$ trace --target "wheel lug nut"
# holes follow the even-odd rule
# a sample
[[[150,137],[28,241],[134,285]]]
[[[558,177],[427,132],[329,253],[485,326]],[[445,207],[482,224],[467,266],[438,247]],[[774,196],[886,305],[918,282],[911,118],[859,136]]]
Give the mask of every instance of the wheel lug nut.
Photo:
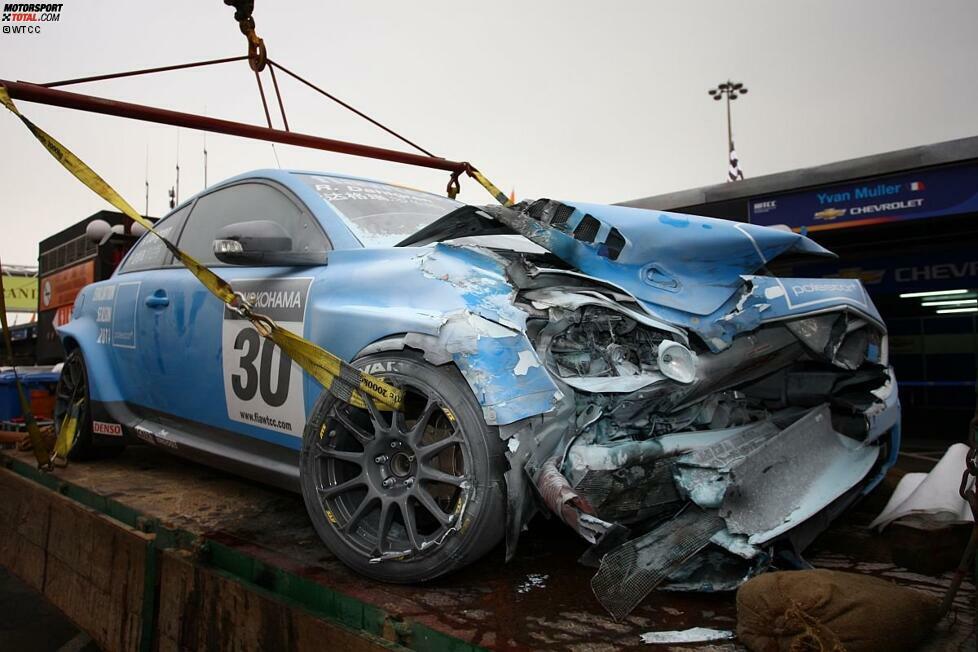
[[[385,455],[378,455],[378,456],[374,458],[375,463],[379,464],[383,464],[387,462],[389,458]]]
[[[390,488],[394,486],[395,482],[396,482],[394,478],[390,477],[388,477],[382,483],[385,488]]]
[[[404,480],[404,485],[407,487],[412,487],[415,481],[414,477],[409,477]]]
[[[398,441],[392,441],[390,445],[390,447],[396,449],[401,447],[401,443]]]

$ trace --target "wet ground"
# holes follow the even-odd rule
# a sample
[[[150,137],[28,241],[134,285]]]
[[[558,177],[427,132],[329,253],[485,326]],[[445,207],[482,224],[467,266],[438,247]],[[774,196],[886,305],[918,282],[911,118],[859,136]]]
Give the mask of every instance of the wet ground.
[[[382,584],[357,576],[340,564],[321,544],[308,521],[300,496],[259,485],[143,447],[132,447],[116,459],[74,464],[57,472],[65,479],[104,494],[172,525],[219,540],[395,614],[420,621],[436,629],[492,649],[526,649],[609,650],[643,646],[640,633],[700,627],[731,630],[736,626],[733,594],[681,594],[655,591],[624,622],[616,623],[603,610],[589,589],[593,570],[576,563],[586,546],[562,524],[537,517],[524,534],[515,560],[505,565],[500,548],[470,568],[421,587]],[[924,574],[894,564],[892,538],[871,533],[864,528],[886,499],[877,495],[855,509],[816,541],[806,556],[816,566],[876,575],[939,596],[950,581],[950,573]],[[970,576],[962,587],[951,618],[943,623],[926,644],[923,650],[975,650],[975,586]],[[697,649],[743,650],[735,643],[719,643]],[[918,470],[919,460],[908,460],[908,465]]]
[[[9,651],[52,652],[98,652],[91,639],[48,602],[42,595],[0,567],[0,650]]]

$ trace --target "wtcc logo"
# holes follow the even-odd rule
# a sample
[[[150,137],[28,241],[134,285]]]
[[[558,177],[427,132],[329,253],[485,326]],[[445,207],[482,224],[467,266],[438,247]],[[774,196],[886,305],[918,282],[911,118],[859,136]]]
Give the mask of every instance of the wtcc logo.
[[[2,30],[4,34],[40,34],[41,25],[36,23],[53,22],[59,22],[63,4],[35,4],[31,3],[23,4],[6,3],[3,7],[1,22],[6,23],[19,23],[15,25],[4,24]]]

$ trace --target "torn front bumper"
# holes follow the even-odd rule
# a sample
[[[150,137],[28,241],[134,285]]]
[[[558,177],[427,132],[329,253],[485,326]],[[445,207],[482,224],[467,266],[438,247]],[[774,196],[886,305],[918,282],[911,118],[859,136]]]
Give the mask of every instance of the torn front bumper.
[[[597,597],[615,617],[623,617],[655,587],[680,590],[732,590],[779,558],[799,561],[799,553],[832,519],[875,485],[895,462],[900,438],[900,417],[895,382],[890,371],[890,381],[879,391],[880,399],[867,414],[867,436],[861,441],[838,431],[827,403],[739,427],[668,434],[651,439],[613,444],[574,443],[568,448],[559,474],[555,463],[537,477],[537,486],[548,507],[595,546],[586,557],[601,565],[592,583]]]

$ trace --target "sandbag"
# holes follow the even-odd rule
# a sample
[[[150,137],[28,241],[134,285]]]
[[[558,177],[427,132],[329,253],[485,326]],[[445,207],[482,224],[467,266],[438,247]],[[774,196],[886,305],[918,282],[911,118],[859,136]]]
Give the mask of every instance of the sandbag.
[[[751,579],[739,588],[737,595],[737,636],[752,652],[841,652],[910,651],[924,639],[940,618],[940,603],[937,598],[872,576],[828,570],[769,572]]]

